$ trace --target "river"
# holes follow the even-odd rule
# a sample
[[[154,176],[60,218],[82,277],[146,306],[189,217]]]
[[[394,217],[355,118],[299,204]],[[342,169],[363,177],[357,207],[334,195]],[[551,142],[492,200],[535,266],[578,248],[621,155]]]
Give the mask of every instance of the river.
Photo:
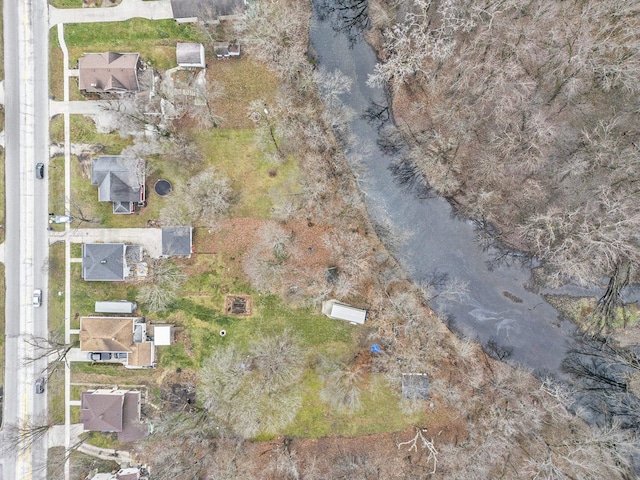
[[[451,326],[467,337],[496,347],[514,362],[527,366],[539,376],[548,374],[561,375],[560,366],[573,342],[574,325],[564,319],[538,294],[525,287],[530,278],[530,269],[515,262],[495,262],[496,257],[502,253],[493,248],[486,249],[477,241],[478,231],[474,222],[459,218],[445,199],[425,194],[421,189],[402,187],[392,171],[393,157],[386,154],[379,145],[380,125],[368,120],[367,111],[371,106],[384,107],[388,104],[383,90],[367,85],[368,74],[373,73],[377,60],[373,50],[360,35],[350,35],[349,29],[340,29],[338,14],[315,8],[310,35],[311,48],[320,68],[331,72],[337,69],[353,81],[351,91],[341,96],[344,104],[356,112],[355,118],[349,122],[349,128],[357,141],[356,148],[346,151],[347,160],[356,174],[372,220],[400,234],[403,240],[390,248],[413,282],[417,284],[427,283],[435,277],[446,278],[466,284],[466,291],[452,298],[436,297],[431,306],[448,320]]]

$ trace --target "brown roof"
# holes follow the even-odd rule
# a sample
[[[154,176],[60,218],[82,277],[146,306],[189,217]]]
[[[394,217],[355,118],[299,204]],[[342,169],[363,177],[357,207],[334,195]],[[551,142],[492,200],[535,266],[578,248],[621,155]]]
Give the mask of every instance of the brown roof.
[[[138,91],[139,87],[137,75],[137,71],[139,55],[136,53],[122,53],[106,52],[104,53],[86,53],[80,58],[78,63],[79,69],[79,88],[88,92],[111,92]]]
[[[128,356],[128,360],[127,365],[130,367],[147,367],[152,365],[153,363],[154,352],[153,351],[154,347],[153,342],[143,342],[141,343],[137,343],[132,347],[131,352]]]
[[[85,430],[109,432],[117,432],[119,441],[135,441],[146,437],[148,433],[148,428],[146,424],[140,422],[140,404],[141,396],[139,391],[112,390],[100,389],[81,392],[81,420]]]
[[[118,390],[113,391],[103,390],[96,390],[82,392],[81,397],[81,420],[85,430],[96,431],[118,432],[122,431],[123,419],[124,391]]]
[[[134,318],[108,317],[82,317],[81,322],[80,337],[81,351],[90,352],[132,352],[135,348],[133,336],[133,328]]]

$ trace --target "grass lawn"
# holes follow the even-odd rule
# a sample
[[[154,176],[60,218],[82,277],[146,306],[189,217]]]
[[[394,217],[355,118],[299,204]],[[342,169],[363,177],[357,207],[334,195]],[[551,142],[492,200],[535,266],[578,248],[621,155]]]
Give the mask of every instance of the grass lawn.
[[[217,168],[229,178],[234,191],[238,193],[229,216],[261,218],[268,218],[271,214],[271,209],[276,199],[284,199],[299,192],[299,172],[297,163],[291,159],[279,165],[265,159],[263,154],[254,142],[254,130],[216,130],[204,131],[195,138],[201,151],[205,153],[207,162]]]
[[[63,243],[57,243],[50,246],[49,253],[49,288],[48,305],[49,327],[49,332],[55,332],[60,338],[64,338],[64,301],[65,279],[65,249]],[[58,294],[63,291],[63,295]]]
[[[49,4],[57,8],[82,8],[82,0],[49,0]]]
[[[47,393],[48,409],[49,415],[54,424],[64,424],[64,364],[61,362],[56,362],[49,365],[50,372],[51,372],[47,381]]]
[[[71,313],[72,317],[72,328],[79,328],[79,317],[88,315],[94,313],[95,301],[112,300],[126,300],[135,301],[138,287],[136,283],[130,282],[103,282],[93,281],[87,282],[81,278],[82,267],[81,263],[71,263],[72,283]]]
[[[63,54],[58,41],[58,36],[57,27],[50,29],[49,35],[49,82],[50,94],[55,100],[62,101],[64,98],[64,90],[63,69],[64,63],[63,58]]]
[[[4,223],[5,225],[5,161],[4,150],[3,147],[0,151],[0,243],[4,242],[5,234]]]
[[[203,38],[193,25],[178,23],[172,20],[158,20],[154,21],[137,18],[122,22],[111,22],[88,24],[65,24],[65,39],[70,55],[70,66],[75,68],[79,58],[83,53],[112,51],[124,53],[132,52],[139,53],[143,61],[157,69],[164,70],[177,66],[175,59],[175,47],[177,41],[192,42],[203,42]]]
[[[98,133],[94,121],[89,117],[78,115],[70,115],[70,129],[71,141],[74,143],[97,144],[103,146],[102,154],[107,155],[117,155],[121,153],[123,149],[133,144],[133,139],[129,136],[123,137],[118,133]],[[51,120],[50,125],[50,136],[52,142],[63,143],[64,139],[64,120],[62,115],[58,115]]]
[[[59,214],[65,214],[65,208],[64,171],[64,157],[62,156],[49,159],[49,175],[47,176],[49,184],[49,211]],[[51,224],[52,228],[59,231],[64,231],[64,225]],[[76,157],[71,157],[72,163]]]
[[[5,269],[4,264],[0,264],[0,333],[1,331],[0,340],[0,385],[3,385],[5,365],[5,346],[4,342],[5,334],[5,287]]]

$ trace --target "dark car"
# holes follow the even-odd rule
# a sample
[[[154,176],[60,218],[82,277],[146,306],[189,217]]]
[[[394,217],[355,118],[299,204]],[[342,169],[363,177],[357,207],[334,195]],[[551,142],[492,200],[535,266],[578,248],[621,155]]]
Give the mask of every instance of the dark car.
[[[36,166],[35,170],[36,178],[41,179],[45,178],[44,177],[44,164],[42,163],[37,163]]]
[[[111,360],[112,356],[112,354],[107,352],[91,352],[88,354],[88,358],[93,361],[104,361]]]
[[[45,387],[45,382],[44,378],[41,377],[36,380],[35,385],[35,392],[36,394],[40,394],[44,393]]]

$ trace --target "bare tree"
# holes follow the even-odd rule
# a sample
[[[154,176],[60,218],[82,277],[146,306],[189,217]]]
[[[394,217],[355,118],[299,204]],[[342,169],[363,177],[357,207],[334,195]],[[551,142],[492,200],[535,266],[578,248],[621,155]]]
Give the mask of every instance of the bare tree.
[[[162,222],[168,225],[176,225],[194,224],[208,226],[212,226],[221,216],[225,214],[230,206],[232,191],[227,178],[212,167],[192,177],[183,185],[177,185],[174,193],[168,200],[167,204],[162,210],[160,215]]]
[[[161,259],[150,260],[150,268],[149,277],[146,284],[141,287],[138,294],[138,300],[147,306],[150,311],[156,312],[165,310],[177,300],[180,289],[186,279],[186,277],[175,263],[169,260]]]

